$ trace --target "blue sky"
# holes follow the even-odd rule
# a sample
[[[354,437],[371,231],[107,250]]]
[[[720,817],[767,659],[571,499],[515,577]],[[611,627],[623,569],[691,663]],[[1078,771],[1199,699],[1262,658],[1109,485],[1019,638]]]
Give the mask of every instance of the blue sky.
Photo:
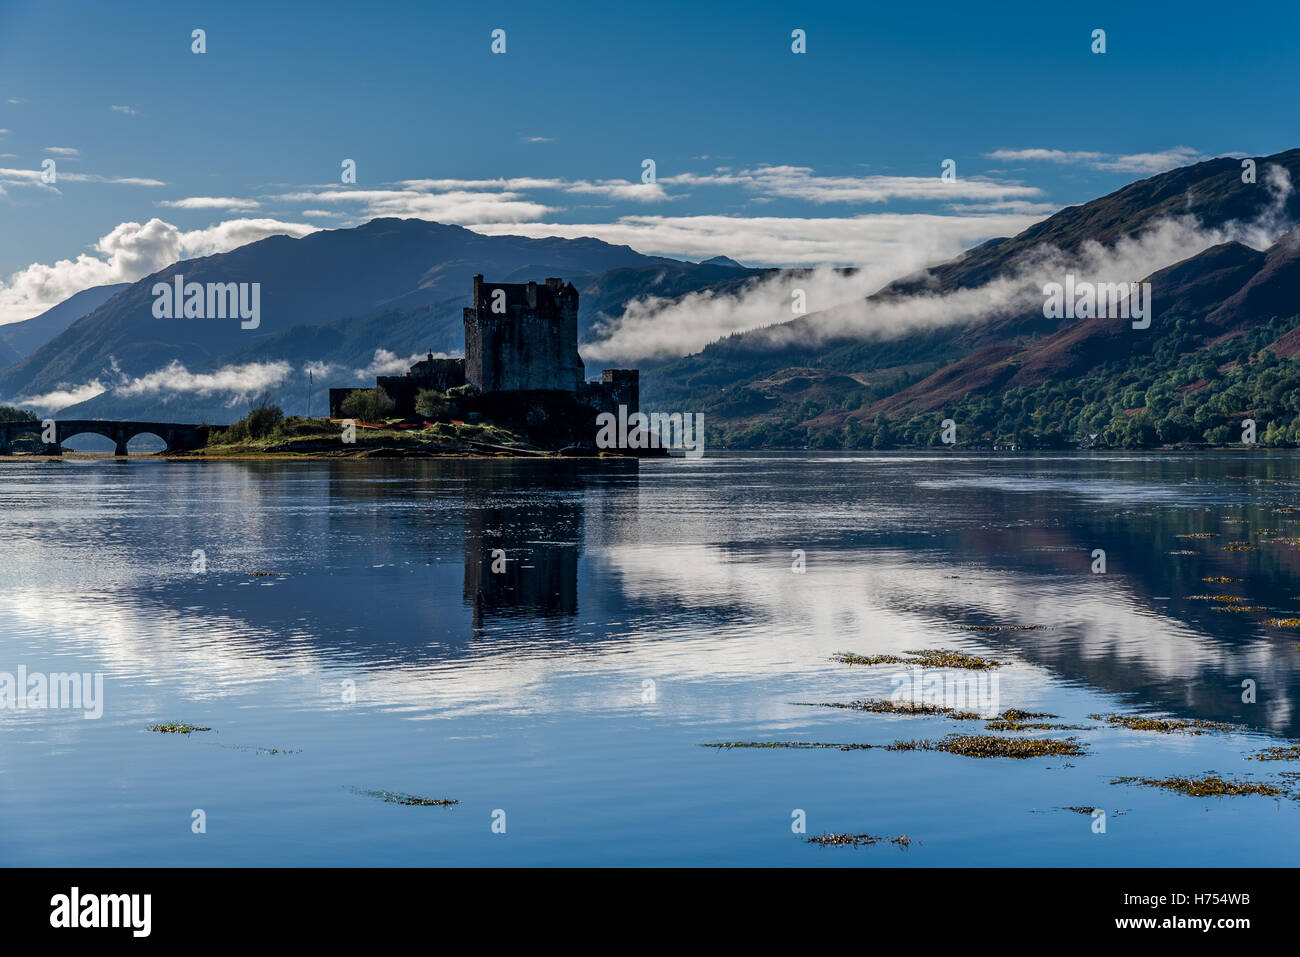
[[[1262,155],[1296,146],[1299,11],[1289,4],[974,4],[593,4],[354,4],[0,3],[0,322],[26,318],[83,286],[140,277],[177,259],[219,251],[268,234],[355,225],[377,215],[415,215],[499,233],[593,235],[651,252],[699,259],[721,253],[755,264],[855,263],[903,269],[996,235],[1012,234],[1060,206],[1087,200],[1162,169],[1226,153]],[[35,178],[44,159],[54,158],[60,178],[51,187]],[[958,180],[939,190],[940,163],[955,159]],[[344,158],[357,161],[357,184],[339,182]],[[806,30],[807,54],[791,53],[791,30]],[[655,159],[657,184],[641,184],[642,159]],[[1107,53],[1091,53],[1093,29],[1106,29]],[[506,54],[489,52],[495,28],[506,30]],[[193,29],[206,30],[207,53],[191,53]]]

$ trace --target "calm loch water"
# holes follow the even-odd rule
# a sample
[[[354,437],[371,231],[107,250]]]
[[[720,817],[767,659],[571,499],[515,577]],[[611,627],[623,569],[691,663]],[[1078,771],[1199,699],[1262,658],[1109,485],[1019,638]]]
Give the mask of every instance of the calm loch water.
[[[1300,616],[1300,463],[1294,454],[851,455],[724,454],[649,463],[461,460],[334,462],[7,461],[0,464],[0,673],[102,673],[103,717],[37,707],[0,709],[0,860],[7,864],[176,865],[742,864],[904,866],[960,864],[1294,864],[1300,802],[1270,797],[1204,798],[1110,782],[1122,776],[1218,775],[1293,788],[1300,762],[1247,760],[1300,734],[1300,631],[1265,623]],[[1075,739],[1087,754],[1011,761],[926,751],[704,748],[726,740],[873,743],[984,733],[984,722],[808,706],[889,696],[905,667],[841,665],[834,654],[881,655],[934,647],[998,659],[998,707],[1050,713],[1081,729],[999,734]],[[1167,734],[1102,726],[1094,712],[1244,723],[1248,731]],[[802,839],[829,831],[911,837],[912,846],[817,847]],[[389,804],[370,790],[459,801],[449,808]],[[167,720],[213,728],[187,736],[146,730]],[[1105,832],[1068,807],[1104,808]],[[1095,549],[1105,550],[1106,573],[1093,573]]]

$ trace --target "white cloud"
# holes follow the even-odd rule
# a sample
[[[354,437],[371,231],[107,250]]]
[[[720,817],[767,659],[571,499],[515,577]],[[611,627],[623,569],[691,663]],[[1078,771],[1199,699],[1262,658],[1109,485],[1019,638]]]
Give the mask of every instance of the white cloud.
[[[46,147],[44,151],[51,154],[70,157],[79,155],[79,150],[75,148],[63,147]]]
[[[551,178],[516,177],[506,178],[468,180],[460,179],[419,179],[400,181],[397,185],[418,191],[490,190],[517,191],[535,189],[562,189],[568,181]]]
[[[91,399],[104,392],[107,388],[97,379],[80,386],[71,386],[63,385],[53,391],[39,395],[19,397],[13,400],[13,404],[19,407],[48,412],[57,412],[65,408]]]
[[[114,387],[114,394],[126,396],[167,393],[182,393],[206,396],[221,394],[228,396],[230,405],[250,398],[285,381],[294,371],[288,362],[280,361],[225,366],[211,373],[191,373],[180,361],[172,361],[166,367],[139,377],[130,378]]]
[[[1098,152],[1064,151],[1058,149],[1031,148],[1018,150],[1006,149],[999,149],[984,155],[990,158],[1008,162],[1037,161],[1053,162],[1063,164],[1071,164],[1094,163],[1104,158],[1106,154]]]
[[[259,362],[225,366],[209,373],[191,373],[180,361],[173,361],[166,366],[139,377],[124,376],[113,369],[118,379],[106,382],[98,378],[79,386],[61,385],[53,391],[39,395],[18,397],[12,401],[18,406],[48,412],[55,412],[88,400],[111,390],[114,394],[129,397],[144,395],[193,394],[202,396],[223,395],[229,407],[245,401],[279,385],[292,375],[292,367],[285,361]]]
[[[936,173],[932,176],[820,176],[807,167],[768,166],[735,172],[721,167],[705,174],[687,173],[660,177],[652,183],[623,179],[596,180],[524,177],[485,179],[413,179],[396,184],[403,189],[361,190],[337,190],[291,193],[277,198],[285,201],[359,203],[367,215],[413,215],[466,224],[494,221],[530,221],[555,210],[523,199],[525,191],[551,191],[573,195],[592,195],[625,202],[662,202],[673,198],[665,187],[740,187],[759,200],[776,198],[795,199],[816,204],[841,203],[882,203],[894,200],[996,203],[1001,202],[1026,202],[1043,197],[1039,188],[975,177],[960,177],[947,183]]]
[[[137,177],[111,177],[98,174],[62,172],[57,171],[57,182],[82,182],[155,187],[166,186],[165,182],[156,179]],[[33,170],[0,168],[0,183],[47,188],[42,180],[42,170]]]
[[[555,236],[566,238],[594,237],[614,244],[629,245],[642,253],[702,259],[722,254],[747,263],[776,266],[837,264],[852,265],[911,262],[916,268],[950,256],[983,239],[1016,233],[1043,218],[1039,215],[1009,214],[951,215],[931,214],[880,213],[836,218],[750,217],[709,215],[676,217],[649,215],[624,216],[611,223],[481,223],[470,228],[488,235],[520,235],[536,238]]]
[[[576,181],[566,184],[564,188],[565,192],[577,194],[591,194],[619,200],[642,202],[659,202],[669,198],[660,182],[649,183],[635,182],[620,180],[603,180],[594,182]]]
[[[111,105],[111,111],[118,112],[129,115],[137,115],[138,111],[131,107],[126,105]]]
[[[160,201],[159,205],[166,207],[191,210],[198,209],[228,209],[236,211],[251,210],[259,207],[260,203],[256,200],[225,197],[188,197],[177,200]]]
[[[455,191],[500,190],[516,192],[527,190],[549,190],[577,194],[594,194],[612,198],[642,202],[661,201],[668,198],[661,185],[654,183],[648,184],[620,179],[596,180],[569,180],[552,178],[515,177],[479,180],[439,179],[421,179],[404,181],[399,184],[420,192],[439,191]]]
[[[394,375],[406,373],[414,363],[426,357],[419,353],[406,357],[400,357],[388,350],[380,348],[375,350],[372,360],[365,368],[356,371],[359,376],[366,377],[381,375]]]
[[[0,167],[0,183],[11,185],[41,185],[42,170],[33,170],[13,169]]]
[[[283,235],[298,238],[317,232],[321,228],[310,224],[293,223],[267,218],[245,218],[225,221],[206,228],[179,232],[182,253],[163,265],[180,260],[222,253],[272,236]],[[156,266],[145,271],[140,275],[147,275],[163,266]]]
[[[437,193],[414,190],[339,190],[292,192],[276,197],[279,201],[328,204],[359,204],[359,212],[368,218],[387,217],[419,218],[454,224],[467,224],[485,221],[509,221],[520,222],[534,219],[553,211],[551,207],[524,199],[516,192],[477,192],[461,190]]]
[[[1056,149],[1035,148],[1025,149],[1000,149],[984,155],[995,160],[1013,162],[1050,162],[1063,165],[1080,165],[1101,171],[1126,172],[1151,175],[1179,167],[1213,158],[1187,146],[1178,146],[1164,151],[1130,154],[1117,154],[1089,151],[1067,151]]]
[[[1056,212],[1061,208],[1059,204],[1048,202],[1037,203],[1026,201],[1013,200],[1001,202],[979,203],[947,204],[944,208],[960,214],[989,213],[1015,213],[1025,215],[1049,215]]]
[[[131,185],[149,187],[161,187],[167,185],[164,181],[141,177],[111,177],[94,174],[83,174],[59,172],[58,177],[60,181],[106,183],[110,184]]]
[[[1144,174],[1154,174],[1214,158],[1208,155],[1202,155],[1190,147],[1180,146],[1172,149],[1158,152],[1123,155],[1117,156],[1098,164],[1098,168],[1103,170]]]
[[[942,181],[937,170],[934,176],[818,176],[811,168],[787,166],[765,166],[734,173],[716,170],[709,174],[682,174],[659,178],[660,183],[691,186],[740,186],[760,196],[799,199],[817,204],[836,203],[882,203],[897,199],[920,201],[937,200],[994,201],[1042,197],[1042,190],[1014,183],[1002,183],[982,178],[959,177],[949,182]]]
[[[427,179],[403,181],[400,185],[419,191],[446,190],[552,190],[574,194],[593,194],[621,200],[660,201],[670,198],[663,186],[710,187],[741,187],[758,196],[799,199],[816,203],[879,203],[894,199],[995,201],[1041,197],[1042,190],[1014,183],[1001,183],[983,178],[959,178],[945,183],[937,173],[933,176],[818,176],[810,167],[768,166],[733,172],[722,166],[707,174],[687,173],[659,177],[653,184],[617,179],[595,181],[529,178],[502,178],[489,180]]]
[[[183,231],[157,217],[144,224],[132,222],[120,224],[93,245],[94,254],[81,253],[74,259],[60,260],[51,265],[34,263],[12,275],[6,282],[0,283],[0,324],[31,318],[76,293],[93,286],[137,280],[181,260],[224,252],[273,235],[304,236],[318,230],[317,226],[266,219],[240,219],[227,221],[202,229]]]

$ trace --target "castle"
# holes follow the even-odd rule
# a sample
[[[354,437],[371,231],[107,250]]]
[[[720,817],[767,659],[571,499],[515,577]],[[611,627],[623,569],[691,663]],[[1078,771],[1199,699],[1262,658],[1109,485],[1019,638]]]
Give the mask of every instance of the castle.
[[[577,393],[584,386],[584,367],[577,348],[578,291],[558,278],[548,278],[544,284],[486,284],[481,275],[473,276],[473,305],[463,310],[465,345],[465,377],[481,394],[500,391],[559,391]]]
[[[431,352],[402,376],[377,376],[376,387],[383,389],[395,402],[394,416],[415,417],[415,400],[420,390],[431,389],[444,393],[462,386],[473,386],[456,404],[463,414],[535,420],[568,417],[579,432],[594,431],[594,417],[601,412],[617,413],[620,404],[631,414],[639,410],[639,371],[623,369],[603,369],[600,381],[585,382],[584,365],[577,348],[578,291],[560,278],[547,278],[544,283],[487,283],[481,274],[473,277],[473,304],[463,310],[465,358],[435,358]],[[343,419],[342,402],[357,389],[330,389],[330,417]]]

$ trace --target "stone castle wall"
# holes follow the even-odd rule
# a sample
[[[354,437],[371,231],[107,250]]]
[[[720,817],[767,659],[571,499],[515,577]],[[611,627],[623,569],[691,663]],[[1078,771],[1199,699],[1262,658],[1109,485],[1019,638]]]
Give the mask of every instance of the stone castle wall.
[[[533,282],[525,284],[485,283],[482,276],[474,276],[474,306],[464,309],[466,381],[484,394],[505,391],[560,391],[577,394],[582,388],[585,373],[577,347],[578,294],[571,284],[564,284],[558,279],[548,279],[544,286]]]
[[[376,377],[376,387],[383,389],[395,403],[394,416],[408,417],[414,415],[416,398],[421,390],[430,389],[445,393],[451,389],[465,384],[465,360],[458,358],[436,358],[430,353],[427,359],[419,361],[405,375],[381,376]],[[343,418],[342,404],[353,392],[366,390],[360,388],[330,388],[329,393],[331,418]]]
[[[639,370],[615,369],[602,370],[601,382],[584,383],[584,401],[598,412],[608,412],[617,416],[620,405],[626,407],[628,415],[639,411]]]

